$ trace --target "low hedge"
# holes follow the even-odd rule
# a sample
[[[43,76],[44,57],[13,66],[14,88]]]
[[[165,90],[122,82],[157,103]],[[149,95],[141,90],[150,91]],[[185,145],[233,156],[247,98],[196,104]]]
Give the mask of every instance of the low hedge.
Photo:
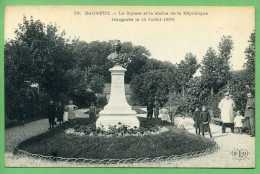
[[[80,136],[68,135],[64,133],[64,127],[60,127],[38,136],[34,137],[23,142],[17,148],[23,150],[36,154],[48,155],[69,158],[82,158],[103,159],[107,158],[112,159],[139,158],[150,158],[162,156],[179,155],[186,153],[190,153],[194,152],[203,151],[209,148],[213,148],[215,146],[215,142],[209,139],[191,134],[184,130],[170,127],[169,131],[156,135],[133,136],[121,137],[110,137],[88,136]]]

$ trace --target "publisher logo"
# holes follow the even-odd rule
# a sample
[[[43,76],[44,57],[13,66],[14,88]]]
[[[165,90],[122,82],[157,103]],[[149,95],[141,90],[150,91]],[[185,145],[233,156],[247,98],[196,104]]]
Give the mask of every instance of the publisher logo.
[[[237,160],[241,160],[248,159],[249,153],[247,149],[243,148],[238,148],[234,149],[231,153],[233,158]]]

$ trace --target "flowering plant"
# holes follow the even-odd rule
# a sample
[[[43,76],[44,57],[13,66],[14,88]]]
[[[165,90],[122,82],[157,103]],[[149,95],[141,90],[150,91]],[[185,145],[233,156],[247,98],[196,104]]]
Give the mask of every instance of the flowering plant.
[[[108,137],[115,136],[138,136],[153,135],[158,134],[169,130],[165,127],[156,127],[158,126],[146,128],[142,127],[139,128],[135,127],[130,127],[119,122],[117,125],[111,126],[106,130],[105,130],[101,128],[97,128],[97,129],[93,126],[89,125],[83,126],[84,125],[78,126],[77,126],[74,128],[69,128],[65,130],[65,133],[68,134],[79,136],[85,136],[83,135],[92,136],[110,136]]]

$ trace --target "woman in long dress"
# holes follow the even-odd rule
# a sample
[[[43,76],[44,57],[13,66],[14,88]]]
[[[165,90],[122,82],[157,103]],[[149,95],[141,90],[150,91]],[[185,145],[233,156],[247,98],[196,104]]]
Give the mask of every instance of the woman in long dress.
[[[72,100],[70,100],[69,103],[65,108],[65,109],[68,113],[68,120],[74,119],[75,117],[75,110],[79,109],[78,108],[78,106],[74,105]]]

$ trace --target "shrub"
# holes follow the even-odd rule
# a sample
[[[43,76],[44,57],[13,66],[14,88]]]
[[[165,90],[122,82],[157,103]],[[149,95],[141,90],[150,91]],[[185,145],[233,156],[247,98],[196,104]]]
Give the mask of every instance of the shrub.
[[[53,130],[39,136],[27,140],[19,145],[19,148],[33,153],[47,155],[52,155],[54,151],[57,156],[69,158],[72,157],[77,158],[112,159],[139,158],[152,158],[160,156],[180,155],[185,153],[200,152],[215,146],[214,142],[203,137],[194,135],[179,129],[171,129],[170,131],[155,135],[133,136],[119,136],[115,137],[93,136],[77,136],[67,135],[61,130]]]

